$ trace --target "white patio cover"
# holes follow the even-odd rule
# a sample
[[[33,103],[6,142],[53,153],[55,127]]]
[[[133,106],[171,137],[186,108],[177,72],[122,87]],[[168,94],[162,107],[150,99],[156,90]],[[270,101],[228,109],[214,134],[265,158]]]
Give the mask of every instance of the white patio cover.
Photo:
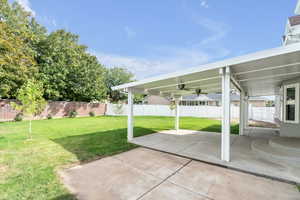
[[[229,66],[231,71],[232,80],[234,85],[242,87],[245,92],[248,96],[261,96],[274,95],[278,94],[280,85],[283,81],[298,77],[300,76],[300,44],[293,44],[250,54],[200,66],[168,74],[142,80],[114,87],[112,88],[115,90],[122,90],[126,91],[130,87],[134,93],[139,93],[168,96],[171,95],[175,95],[190,94],[195,92],[195,89],[202,89],[202,91],[208,93],[221,92],[221,76],[219,72],[220,69]],[[185,84],[185,88],[190,90],[178,90],[177,87],[178,83]]]

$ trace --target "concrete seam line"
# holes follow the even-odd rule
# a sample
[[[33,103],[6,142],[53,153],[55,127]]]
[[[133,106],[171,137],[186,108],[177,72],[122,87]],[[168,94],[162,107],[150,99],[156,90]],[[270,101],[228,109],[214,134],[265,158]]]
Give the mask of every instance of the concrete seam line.
[[[170,175],[164,179],[159,183],[151,188],[151,189],[147,191],[139,197],[136,199],[139,200],[143,198],[143,197],[155,189],[166,181],[171,177],[174,175],[186,166],[192,162],[192,159],[189,159],[189,161],[181,166],[180,168],[175,171]]]
[[[209,200],[214,200],[205,194],[198,192],[192,190],[182,185],[178,184],[175,183],[167,180],[169,183],[182,188],[192,193],[197,194],[204,197]]]
[[[192,159],[192,161],[195,161],[205,163],[210,165],[217,166],[222,168],[231,170],[236,171],[242,172],[246,174],[250,174],[255,176],[260,177],[266,178],[270,180],[273,180],[281,182],[288,183],[293,185],[300,184],[300,183],[299,183],[295,181],[288,180],[284,178],[280,178],[269,175],[265,175],[260,173],[254,172],[249,171],[240,169],[230,166],[220,164],[212,162],[213,161],[207,161],[195,158],[192,158],[187,156],[181,155],[174,153],[162,150],[159,150],[151,147],[143,146],[141,147],[145,148],[166,153],[184,158],[188,159]]]

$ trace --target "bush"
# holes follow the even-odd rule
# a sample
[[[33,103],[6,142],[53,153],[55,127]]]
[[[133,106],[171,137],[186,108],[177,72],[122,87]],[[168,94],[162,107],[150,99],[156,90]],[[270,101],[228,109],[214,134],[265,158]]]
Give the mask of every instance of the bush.
[[[19,122],[23,120],[23,114],[21,113],[19,113],[15,116],[14,121]]]
[[[53,118],[51,114],[48,114],[47,117],[48,121],[49,120]]]
[[[69,112],[68,116],[71,118],[75,118],[76,117],[78,113],[77,114],[76,110],[73,110]]]
[[[91,111],[90,113],[89,111],[89,116],[92,117],[96,116],[95,115],[95,112]]]

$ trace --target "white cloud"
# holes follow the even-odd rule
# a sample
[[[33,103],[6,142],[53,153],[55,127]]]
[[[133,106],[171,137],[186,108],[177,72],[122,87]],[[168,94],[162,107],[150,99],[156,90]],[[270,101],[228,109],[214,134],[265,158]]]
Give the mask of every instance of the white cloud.
[[[57,22],[54,18],[47,16],[39,15],[37,18],[39,22],[40,22],[44,25],[49,28],[49,27],[52,28],[56,28],[58,26]]]
[[[125,25],[124,30],[128,38],[132,38],[136,36],[137,33],[129,27],[127,25],[126,27]]]
[[[169,47],[161,46],[149,49],[157,56],[154,58],[150,58],[118,55],[101,52],[93,52],[98,58],[100,62],[108,67],[112,67],[116,66],[120,67],[124,67],[135,74],[138,79],[149,77],[161,74],[172,72],[186,68],[198,66],[205,63],[230,55],[230,50],[224,48],[221,44],[222,39],[224,39],[229,31],[229,27],[225,24],[214,21],[212,20],[195,15],[191,17],[195,23],[209,32],[208,36],[200,40],[191,42],[184,47]]]
[[[230,28],[225,24],[214,21],[207,18],[197,17],[196,19],[195,17],[195,22],[201,26],[205,28],[210,32],[210,36],[209,36],[201,41],[201,44],[206,44],[213,43],[219,41],[225,37],[229,31]]]
[[[200,5],[205,8],[208,8],[209,6],[206,0],[200,0]]]
[[[56,20],[54,19],[52,19],[51,22],[54,27],[58,26],[57,25]]]
[[[209,61],[218,57],[222,57],[228,55],[229,52],[225,49],[220,50],[214,52],[214,55],[211,55],[202,50],[198,49],[180,48],[161,48],[158,54],[162,56],[155,58],[146,58],[130,56],[125,56],[113,54],[109,54],[101,52],[93,52],[93,54],[97,56],[98,60],[103,64],[108,67],[112,67],[116,66],[120,67],[124,67],[135,74],[137,79],[145,78],[161,74],[172,72],[186,68],[198,66]]]
[[[200,66],[203,64],[226,57],[231,53],[230,50],[222,46],[222,41],[226,36],[230,30],[229,26],[223,23],[215,21],[211,19],[200,16],[198,12],[194,12],[194,10],[189,9],[188,5],[184,3],[183,8],[185,13],[189,13],[187,17],[197,25],[202,32],[208,32],[207,36],[203,38],[199,38],[199,40],[186,42],[183,47],[167,46],[159,46],[155,48],[146,49],[156,55],[156,56],[150,58],[148,57],[129,56],[105,53],[106,52],[93,52],[98,58],[100,62],[108,67],[112,67],[117,66],[126,68],[137,76],[137,79],[145,78],[161,74],[173,72],[187,68]],[[200,0],[203,7],[208,7],[207,0]]]
[[[17,2],[23,7],[25,11],[30,12],[33,17],[37,16],[36,15],[35,11],[31,8],[31,4],[30,4],[29,0],[16,0],[16,2]]]

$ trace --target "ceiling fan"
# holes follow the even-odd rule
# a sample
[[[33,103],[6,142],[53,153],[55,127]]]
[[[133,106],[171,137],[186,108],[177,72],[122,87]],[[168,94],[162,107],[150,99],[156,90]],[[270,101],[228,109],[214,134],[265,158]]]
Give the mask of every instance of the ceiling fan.
[[[202,94],[209,94],[204,92],[203,93],[202,89],[198,88],[187,88],[185,84],[184,83],[180,83],[177,85],[177,89],[179,90],[188,91],[195,91],[191,94],[197,94],[195,95],[200,96]]]

